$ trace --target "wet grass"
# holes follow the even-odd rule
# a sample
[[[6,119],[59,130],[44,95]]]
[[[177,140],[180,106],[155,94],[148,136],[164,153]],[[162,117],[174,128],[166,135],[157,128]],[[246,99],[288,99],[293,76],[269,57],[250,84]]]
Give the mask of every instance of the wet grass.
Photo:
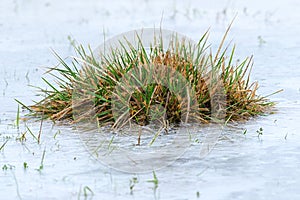
[[[3,150],[5,146],[9,140],[6,140],[0,147],[0,151]]]
[[[15,173],[12,169],[11,174],[12,172],[14,180],[15,182],[16,188],[16,192],[19,199],[23,199],[21,197],[20,190],[17,178]]]
[[[157,177],[155,171],[151,172],[153,173],[153,179],[146,181],[154,184],[154,188],[157,189],[158,185],[159,182]]]
[[[89,195],[89,193],[92,197],[94,194],[94,192],[89,188],[91,187],[86,186],[85,185],[83,189],[84,195],[84,196],[86,199]]]
[[[44,149],[43,152],[40,164],[39,168],[37,169],[36,170],[40,172],[44,169],[44,161],[45,157],[46,149]]]
[[[159,181],[156,175],[155,171],[151,172],[153,173],[153,179],[149,180],[147,180],[147,182],[152,183],[153,183],[153,189],[152,187],[154,194],[154,199],[157,199],[157,190],[159,185]]]
[[[125,101],[121,94],[115,94],[115,89],[127,72],[133,69],[139,69],[151,65],[165,65],[174,69],[182,75],[195,92],[197,105],[197,116],[192,116],[205,123],[211,122],[213,110],[219,109],[218,113],[225,113],[225,122],[245,120],[258,115],[268,112],[274,103],[268,100],[267,96],[261,96],[257,94],[258,82],[251,82],[250,77],[253,60],[252,56],[246,58],[240,62],[234,62],[234,55],[237,47],[223,47],[229,28],[222,39],[215,56],[209,47],[208,40],[209,33],[205,32],[200,38],[196,46],[184,41],[174,40],[164,49],[161,37],[153,38],[153,42],[150,46],[150,52],[147,52],[141,41],[135,49],[131,43],[121,43],[121,49],[112,49],[109,55],[103,56],[100,63],[89,47],[85,49],[82,45],[72,43],[78,57],[73,57],[70,64],[54,52],[61,66],[51,67],[47,73],[54,77],[55,83],[44,78],[42,79],[50,89],[38,88],[43,99],[31,106],[27,106],[18,101],[25,108],[34,116],[41,116],[55,120],[68,120],[74,122],[85,120],[85,116],[90,115],[91,110],[80,109],[80,107],[85,108],[91,101],[93,105],[92,109],[93,117],[100,125],[115,124],[121,125],[125,123],[119,118],[115,119],[113,115],[112,96],[117,95],[121,101]],[[144,125],[152,121],[150,110],[153,105],[159,105],[166,110],[164,118],[167,122],[162,123],[167,124],[180,122],[182,114],[189,111],[183,110],[182,102],[189,102],[189,97],[180,101],[176,95],[169,89],[160,84],[149,84],[138,88],[133,92],[129,101],[129,110],[130,116],[136,123]],[[215,109],[211,103],[217,94],[221,84],[223,88],[222,93],[226,97],[225,102],[219,102]],[[80,98],[74,99],[79,92],[84,95]],[[80,111],[80,117],[76,112]]]
[[[27,130],[34,139],[39,143],[39,141],[38,137],[35,136],[31,130],[27,125],[25,125]]]
[[[20,120],[20,105],[18,104],[17,112],[16,119],[16,126],[19,130]]]
[[[85,198],[86,200],[89,196],[91,200],[94,195],[94,194],[93,190],[88,186],[84,186],[83,189],[81,185],[78,193],[78,197],[77,198],[78,200],[81,199],[81,192],[83,191],[84,200]]]

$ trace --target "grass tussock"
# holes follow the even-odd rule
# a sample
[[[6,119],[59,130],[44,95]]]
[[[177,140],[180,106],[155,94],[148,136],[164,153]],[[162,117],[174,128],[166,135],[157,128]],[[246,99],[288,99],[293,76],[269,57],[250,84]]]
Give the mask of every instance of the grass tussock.
[[[116,87],[123,81],[123,77],[132,69],[140,70],[145,66],[167,66],[181,74],[193,90],[197,107],[195,117],[203,122],[209,122],[212,118],[213,107],[211,103],[221,84],[224,98],[217,106],[222,111],[225,121],[242,120],[264,113],[273,105],[265,96],[257,96],[258,82],[250,82],[250,74],[253,63],[251,56],[238,63],[234,61],[235,45],[231,49],[223,47],[224,42],[229,29],[228,28],[215,55],[211,51],[208,44],[208,31],[201,37],[197,44],[193,45],[186,41],[182,41],[176,38],[166,47],[160,37],[153,38],[153,42],[147,50],[139,35],[136,36],[139,40],[137,48],[129,42],[120,43],[121,49],[113,49],[107,54],[98,59],[99,55],[94,55],[90,48],[86,49],[81,45],[73,46],[78,56],[73,58],[70,64],[55,53],[55,55],[60,63],[59,67],[50,68],[49,72],[57,82],[53,85],[49,80],[43,79],[50,89],[39,89],[44,99],[28,107],[32,114],[46,116],[53,120],[64,120],[79,121],[86,116],[93,116],[100,124],[115,123],[125,123],[119,118],[114,118],[112,102],[114,96],[123,96],[115,91]],[[160,83],[144,85],[140,82],[140,87],[136,87],[127,100],[129,105],[128,112],[131,119],[140,124],[146,124],[153,119],[153,105],[158,105],[165,110],[164,117],[168,123],[177,123],[181,121],[181,116],[188,111],[183,110],[183,101],[188,103],[189,99],[179,99],[174,91]],[[120,97],[119,101],[126,101],[126,99]],[[146,70],[145,74],[150,73]]]

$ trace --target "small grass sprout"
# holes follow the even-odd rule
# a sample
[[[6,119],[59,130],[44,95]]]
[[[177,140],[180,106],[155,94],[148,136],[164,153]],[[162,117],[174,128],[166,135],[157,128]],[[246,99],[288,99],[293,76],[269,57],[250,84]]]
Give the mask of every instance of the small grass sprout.
[[[87,199],[89,195],[90,197],[91,195],[91,199],[94,195],[94,194],[93,190],[88,186],[84,186],[83,189],[81,184],[80,186],[79,192],[78,194],[78,198],[76,199],[82,199],[80,198],[81,196],[81,192],[83,191],[84,200],[85,199]]]
[[[287,140],[288,133],[286,133],[284,139]]]
[[[85,198],[89,196],[89,193],[92,197],[94,194],[94,193],[90,187],[86,186],[85,185],[83,189],[84,195]]]
[[[255,132],[259,135],[258,136],[259,138],[262,134],[263,136],[263,128],[261,127]]]
[[[154,185],[155,190],[158,186],[159,181],[158,181],[155,171],[153,171],[153,179],[146,181],[149,182],[150,182],[154,184]]]
[[[20,136],[16,138],[16,142],[17,141],[23,142],[27,140],[26,137],[26,135],[27,131],[26,131],[22,133],[21,134]]]
[[[28,166],[27,162],[23,162],[23,168],[26,169],[28,168]]]
[[[133,194],[133,190],[136,184],[139,182],[137,177],[132,177],[134,178],[130,179],[129,183],[130,193],[131,194]]]
[[[4,171],[11,170],[15,168],[15,166],[10,164],[4,164],[2,167],[3,172]]]

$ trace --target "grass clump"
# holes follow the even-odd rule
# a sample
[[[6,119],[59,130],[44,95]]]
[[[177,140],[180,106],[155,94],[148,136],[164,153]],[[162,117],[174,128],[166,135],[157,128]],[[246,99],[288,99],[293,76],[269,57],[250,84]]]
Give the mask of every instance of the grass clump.
[[[197,105],[197,114],[196,118],[203,122],[209,122],[212,118],[212,100],[217,92],[217,88],[222,84],[222,92],[225,98],[217,107],[223,112],[226,121],[241,120],[264,113],[274,104],[265,97],[257,95],[258,82],[250,82],[250,74],[253,63],[251,57],[247,57],[241,62],[235,63],[233,58],[235,51],[235,46],[231,49],[222,47],[229,29],[228,28],[215,55],[211,51],[208,44],[208,32],[205,33],[195,45],[179,39],[175,35],[169,44],[165,45],[162,37],[155,37],[147,49],[141,39],[140,35],[135,35],[138,40],[136,47],[127,40],[120,42],[119,49],[111,49],[107,55],[94,55],[90,48],[86,49],[81,45],[73,45],[78,57],[73,57],[70,65],[55,52],[55,55],[60,63],[60,67],[52,67],[48,72],[56,79],[56,84],[52,84],[49,80],[43,79],[50,89],[40,89],[43,99],[32,106],[28,107],[33,114],[45,116],[53,120],[64,120],[79,121],[88,115],[96,119],[101,125],[121,123],[119,118],[115,119],[113,115],[113,108],[112,103],[114,95],[121,96],[114,91],[123,78],[132,69],[140,70],[145,66],[153,65],[160,66],[167,66],[175,70],[182,75],[194,92]],[[129,105],[128,112],[131,119],[140,124],[146,125],[151,119],[151,108],[155,105],[160,105],[165,111],[164,117],[168,123],[179,123],[184,112],[182,103],[189,99],[179,99],[171,89],[161,84],[149,84],[144,87],[141,83],[141,87],[136,87],[128,100]]]

